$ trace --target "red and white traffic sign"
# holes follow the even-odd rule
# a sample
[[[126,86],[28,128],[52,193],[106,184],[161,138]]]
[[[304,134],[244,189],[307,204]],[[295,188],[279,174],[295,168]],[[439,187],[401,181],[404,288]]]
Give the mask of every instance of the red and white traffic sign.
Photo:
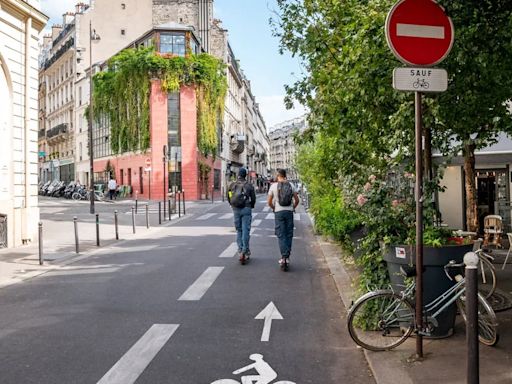
[[[150,168],[151,166],[151,160],[150,158],[146,158],[145,163],[146,168]]]
[[[451,50],[454,39],[454,29],[451,19],[445,14],[444,9],[433,0],[401,0],[389,11],[386,21],[386,36],[388,44],[397,58],[407,64],[415,66],[434,66],[443,60]]]

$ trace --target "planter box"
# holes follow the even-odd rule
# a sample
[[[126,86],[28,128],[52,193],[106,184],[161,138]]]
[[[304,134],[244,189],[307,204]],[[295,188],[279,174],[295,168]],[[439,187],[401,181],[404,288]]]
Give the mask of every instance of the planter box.
[[[423,301],[425,306],[456,283],[449,279],[444,272],[444,267],[451,259],[458,263],[462,263],[464,255],[473,250],[473,244],[466,245],[452,245],[441,247],[424,247],[423,259],[425,270],[423,274]],[[415,265],[416,256],[415,253],[415,246],[405,245],[397,245],[386,248],[383,259],[387,262],[387,265],[392,287],[396,291],[403,291],[405,283],[403,275],[400,272],[400,265]],[[431,336],[441,338],[450,336],[453,332],[457,309],[455,302],[437,317],[439,324]]]

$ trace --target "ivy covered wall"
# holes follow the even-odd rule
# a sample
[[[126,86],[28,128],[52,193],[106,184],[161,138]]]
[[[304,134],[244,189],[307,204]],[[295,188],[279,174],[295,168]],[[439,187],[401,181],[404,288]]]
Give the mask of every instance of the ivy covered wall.
[[[205,155],[215,155],[218,147],[217,120],[223,114],[227,83],[224,64],[218,59],[208,54],[190,55],[183,57],[159,54],[152,48],[125,49],[108,61],[108,69],[94,75],[94,117],[97,121],[101,115],[108,115],[111,126],[111,134],[110,141],[113,154],[134,151],[146,151],[150,144],[149,99],[151,79],[160,79],[163,92],[176,92],[184,85],[192,86],[196,89],[197,105],[197,121],[198,149]]]

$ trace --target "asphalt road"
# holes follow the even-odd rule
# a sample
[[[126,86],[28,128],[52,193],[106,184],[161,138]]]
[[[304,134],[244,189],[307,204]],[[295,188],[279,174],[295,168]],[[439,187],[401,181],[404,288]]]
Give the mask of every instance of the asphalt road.
[[[211,384],[247,384],[306,384],[374,383],[363,355],[350,339],[345,328],[345,312],[332,279],[312,236],[307,214],[298,214],[290,272],[283,272],[279,269],[277,240],[273,235],[273,215],[263,211],[264,204],[261,198],[254,212],[251,261],[245,266],[240,265],[232,250],[235,237],[229,206],[217,205],[205,215],[195,215],[173,226],[168,236],[125,242],[122,247],[110,248],[58,271],[0,290],[0,383],[5,384],[65,384],[78,383],[121,384]],[[238,373],[232,372],[255,363],[255,353],[263,357],[257,364],[261,377],[251,380],[242,376],[258,376],[254,367]],[[265,307],[272,318],[265,320]]]

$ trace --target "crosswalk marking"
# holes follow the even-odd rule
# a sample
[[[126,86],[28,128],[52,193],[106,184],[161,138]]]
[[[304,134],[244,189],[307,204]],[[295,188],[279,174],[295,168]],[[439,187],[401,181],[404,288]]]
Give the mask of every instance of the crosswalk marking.
[[[162,348],[168,341],[179,327],[179,324],[154,324],[96,384],[130,384],[134,383],[147,367]]]
[[[209,213],[198,217],[196,220],[206,220],[216,215],[215,213]]]
[[[200,300],[207,290],[211,287],[222,271],[223,271],[224,267],[208,267],[203,273],[182,295],[178,300],[181,301],[196,301]]]
[[[236,243],[231,243],[219,256],[219,258],[230,258],[235,256],[237,251],[238,251],[238,247]]]
[[[225,214],[218,218],[221,219],[229,219],[233,218],[234,214],[232,213],[229,213]]]
[[[299,221],[301,220],[301,216],[300,213],[295,213],[294,216],[294,220]]]
[[[265,219],[268,220],[274,219],[274,213],[270,213],[266,215]]]
[[[258,219],[256,221],[255,219],[252,223],[252,226],[256,227],[260,225],[262,222],[262,220]]]
[[[270,207],[269,206],[265,206],[267,207],[264,207],[263,212],[269,212],[270,211]]]

